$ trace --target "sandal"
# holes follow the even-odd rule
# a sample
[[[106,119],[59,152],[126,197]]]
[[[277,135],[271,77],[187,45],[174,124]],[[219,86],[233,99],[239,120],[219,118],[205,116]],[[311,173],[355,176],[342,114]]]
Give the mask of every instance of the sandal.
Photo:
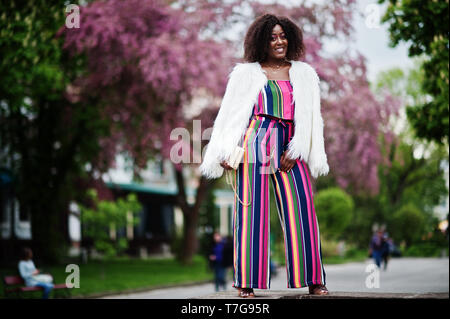
[[[238,296],[242,298],[253,298],[255,297],[254,293],[253,288],[249,288],[233,287],[236,288],[238,291]]]
[[[243,288],[234,286],[232,287],[238,290],[238,296],[242,298],[253,298],[255,297],[254,293],[253,288]]]
[[[316,295],[328,295],[329,293],[329,292],[325,285],[319,284],[317,285],[315,285],[309,286],[309,294]]]
[[[239,295],[242,298],[253,298],[255,297],[254,292],[252,288],[240,288]]]

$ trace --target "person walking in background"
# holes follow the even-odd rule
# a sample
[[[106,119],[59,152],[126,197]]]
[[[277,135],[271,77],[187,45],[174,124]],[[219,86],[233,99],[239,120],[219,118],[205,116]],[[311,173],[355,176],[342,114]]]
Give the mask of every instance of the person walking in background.
[[[208,257],[212,263],[214,271],[215,279],[215,287],[216,291],[219,291],[221,286],[226,291],[226,270],[230,265],[230,261],[232,258],[230,250],[230,242],[226,238],[222,238],[220,234],[216,232],[213,237],[214,241],[214,245],[212,250],[212,254]]]
[[[381,267],[381,263],[383,252],[384,247],[385,247],[384,243],[383,234],[383,230],[379,229],[374,235],[372,238],[370,243],[369,254],[374,259],[375,263],[379,269]]]
[[[22,251],[22,255],[21,259],[18,264],[18,269],[21,276],[25,282],[25,285],[30,287],[35,286],[43,288],[43,299],[48,299],[49,295],[52,290],[54,286],[51,281],[53,280],[51,276],[46,274],[41,274],[39,269],[36,269],[35,265],[32,259],[33,255],[31,248],[25,247]]]

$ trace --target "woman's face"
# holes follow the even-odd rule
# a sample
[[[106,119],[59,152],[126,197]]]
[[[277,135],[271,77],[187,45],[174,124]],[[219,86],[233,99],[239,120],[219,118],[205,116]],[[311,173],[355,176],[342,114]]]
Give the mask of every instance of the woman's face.
[[[288,41],[286,35],[283,30],[281,26],[277,24],[273,29],[272,31],[271,38],[269,45],[269,57],[275,59],[283,59],[285,58],[288,46]]]

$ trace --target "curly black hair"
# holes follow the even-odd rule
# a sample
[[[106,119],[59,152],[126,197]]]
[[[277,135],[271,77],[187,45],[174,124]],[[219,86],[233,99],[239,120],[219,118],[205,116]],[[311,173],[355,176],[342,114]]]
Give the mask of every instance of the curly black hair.
[[[284,16],[278,16],[271,14],[265,14],[256,18],[254,22],[250,26],[246,34],[244,42],[244,60],[248,62],[264,62],[268,56],[269,45],[271,38],[272,31],[276,24],[281,26],[286,35],[288,42],[288,46],[286,54],[286,60],[294,60],[296,61],[303,57],[305,53],[305,47],[303,41],[303,34],[301,29],[293,22],[288,18]]]

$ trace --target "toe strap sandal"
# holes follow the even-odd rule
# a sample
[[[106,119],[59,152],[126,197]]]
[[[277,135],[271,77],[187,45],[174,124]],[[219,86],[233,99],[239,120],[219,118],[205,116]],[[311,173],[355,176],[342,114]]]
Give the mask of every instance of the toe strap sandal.
[[[238,291],[238,296],[242,298],[253,298],[255,297],[254,293],[253,288],[247,288],[235,287]]]
[[[316,295],[325,295],[329,294],[329,292],[325,285],[319,284],[317,285],[315,285],[309,286],[309,294]]]

